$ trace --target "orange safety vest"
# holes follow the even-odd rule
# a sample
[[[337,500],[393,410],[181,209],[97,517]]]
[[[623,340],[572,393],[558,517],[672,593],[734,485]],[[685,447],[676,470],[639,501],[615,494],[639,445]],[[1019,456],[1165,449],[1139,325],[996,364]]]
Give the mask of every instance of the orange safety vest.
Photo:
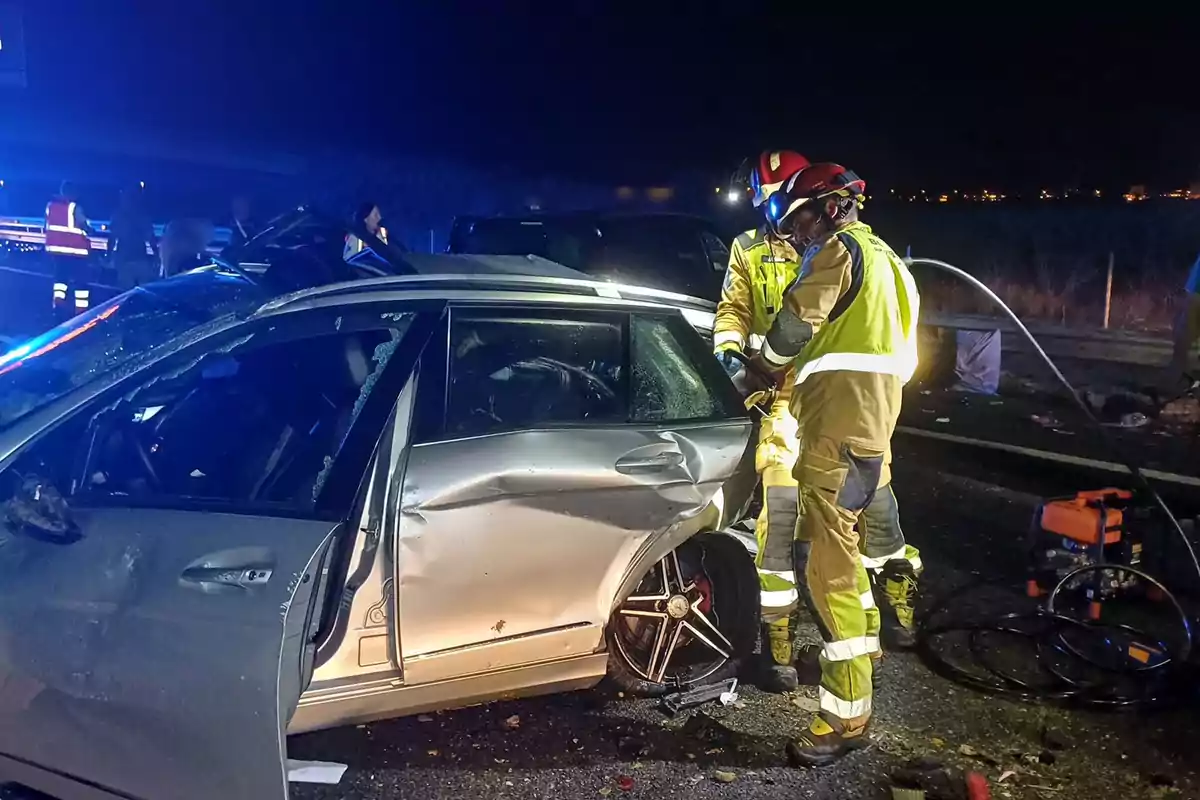
[[[76,225],[75,215],[77,203],[63,199],[54,199],[47,204],[45,215],[45,250],[49,253],[87,257],[90,252],[90,240],[85,231]]]

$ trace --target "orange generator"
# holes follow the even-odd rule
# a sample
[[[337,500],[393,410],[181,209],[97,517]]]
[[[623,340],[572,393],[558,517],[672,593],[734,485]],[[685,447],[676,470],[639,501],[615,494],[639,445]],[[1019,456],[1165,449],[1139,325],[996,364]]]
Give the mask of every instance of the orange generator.
[[[1048,592],[1074,569],[1094,564],[1112,564],[1116,566],[1136,566],[1142,562],[1142,541],[1127,524],[1134,495],[1128,490],[1107,488],[1080,492],[1071,497],[1048,500],[1035,512],[1030,533],[1030,572],[1027,583],[1027,593],[1032,597],[1039,597]],[[1079,579],[1089,602],[1088,617],[1098,619],[1102,600],[1137,582],[1134,576],[1114,571],[1095,571]]]

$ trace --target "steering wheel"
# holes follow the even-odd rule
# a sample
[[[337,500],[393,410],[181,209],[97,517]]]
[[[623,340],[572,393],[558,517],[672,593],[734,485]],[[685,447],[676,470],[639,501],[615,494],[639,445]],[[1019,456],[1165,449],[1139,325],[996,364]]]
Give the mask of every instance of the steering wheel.
[[[160,492],[162,488],[162,483],[158,475],[155,467],[144,445],[138,436],[133,433],[127,433],[126,435],[130,440],[145,475],[152,489]]]

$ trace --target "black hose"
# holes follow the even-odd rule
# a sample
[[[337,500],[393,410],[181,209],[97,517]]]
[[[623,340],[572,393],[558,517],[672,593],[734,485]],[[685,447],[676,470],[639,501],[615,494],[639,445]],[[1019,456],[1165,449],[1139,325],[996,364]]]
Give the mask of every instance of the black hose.
[[[968,620],[945,617],[966,593],[982,587],[977,581],[947,593],[924,616],[918,635],[918,654],[936,674],[974,689],[1029,702],[1055,702],[1091,708],[1124,709],[1163,705],[1178,697],[1180,674],[1192,652],[1193,636],[1191,622],[1177,599],[1161,582],[1138,568],[1109,564],[1083,566],[1062,577],[1043,604],[1030,611],[1012,612]],[[1129,626],[1082,621],[1056,610],[1056,604],[1063,590],[1076,584],[1081,575],[1102,571],[1133,574],[1143,585],[1155,588],[1178,622],[1183,635],[1174,646]],[[985,284],[962,269],[933,258],[905,258],[907,265],[927,264],[958,277],[990,299],[1016,327],[1095,428],[1100,441],[1128,469],[1138,490],[1151,498],[1184,545],[1200,582],[1200,562],[1193,544],[1168,506],[1144,475],[1139,465],[1118,446],[1098,418],[1017,315]],[[982,639],[988,633],[1028,638],[1036,647],[1036,662],[1050,681],[1037,686],[988,662]],[[1112,650],[1116,634],[1155,644],[1163,658],[1122,669],[1101,663],[1070,642],[1067,630],[1099,637],[1099,643]],[[977,671],[973,671],[950,661],[935,642],[952,633],[966,634]],[[1076,661],[1082,668],[1111,674],[1109,678],[1086,682],[1065,673],[1054,654]]]

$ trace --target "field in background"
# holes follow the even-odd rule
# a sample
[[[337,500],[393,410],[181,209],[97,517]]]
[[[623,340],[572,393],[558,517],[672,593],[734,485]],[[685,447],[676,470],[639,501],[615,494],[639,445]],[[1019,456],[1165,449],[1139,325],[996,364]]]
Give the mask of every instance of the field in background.
[[[1114,265],[1109,327],[1143,331],[1169,331],[1187,271],[1200,253],[1200,202],[1162,200],[1132,204],[1078,203],[935,205],[868,204],[864,217],[897,251],[944,260],[964,268],[986,282],[1021,316],[1076,327],[1099,327],[1103,321],[1109,257]],[[960,282],[917,268],[923,303],[931,310],[962,313],[991,313],[988,301]]]

